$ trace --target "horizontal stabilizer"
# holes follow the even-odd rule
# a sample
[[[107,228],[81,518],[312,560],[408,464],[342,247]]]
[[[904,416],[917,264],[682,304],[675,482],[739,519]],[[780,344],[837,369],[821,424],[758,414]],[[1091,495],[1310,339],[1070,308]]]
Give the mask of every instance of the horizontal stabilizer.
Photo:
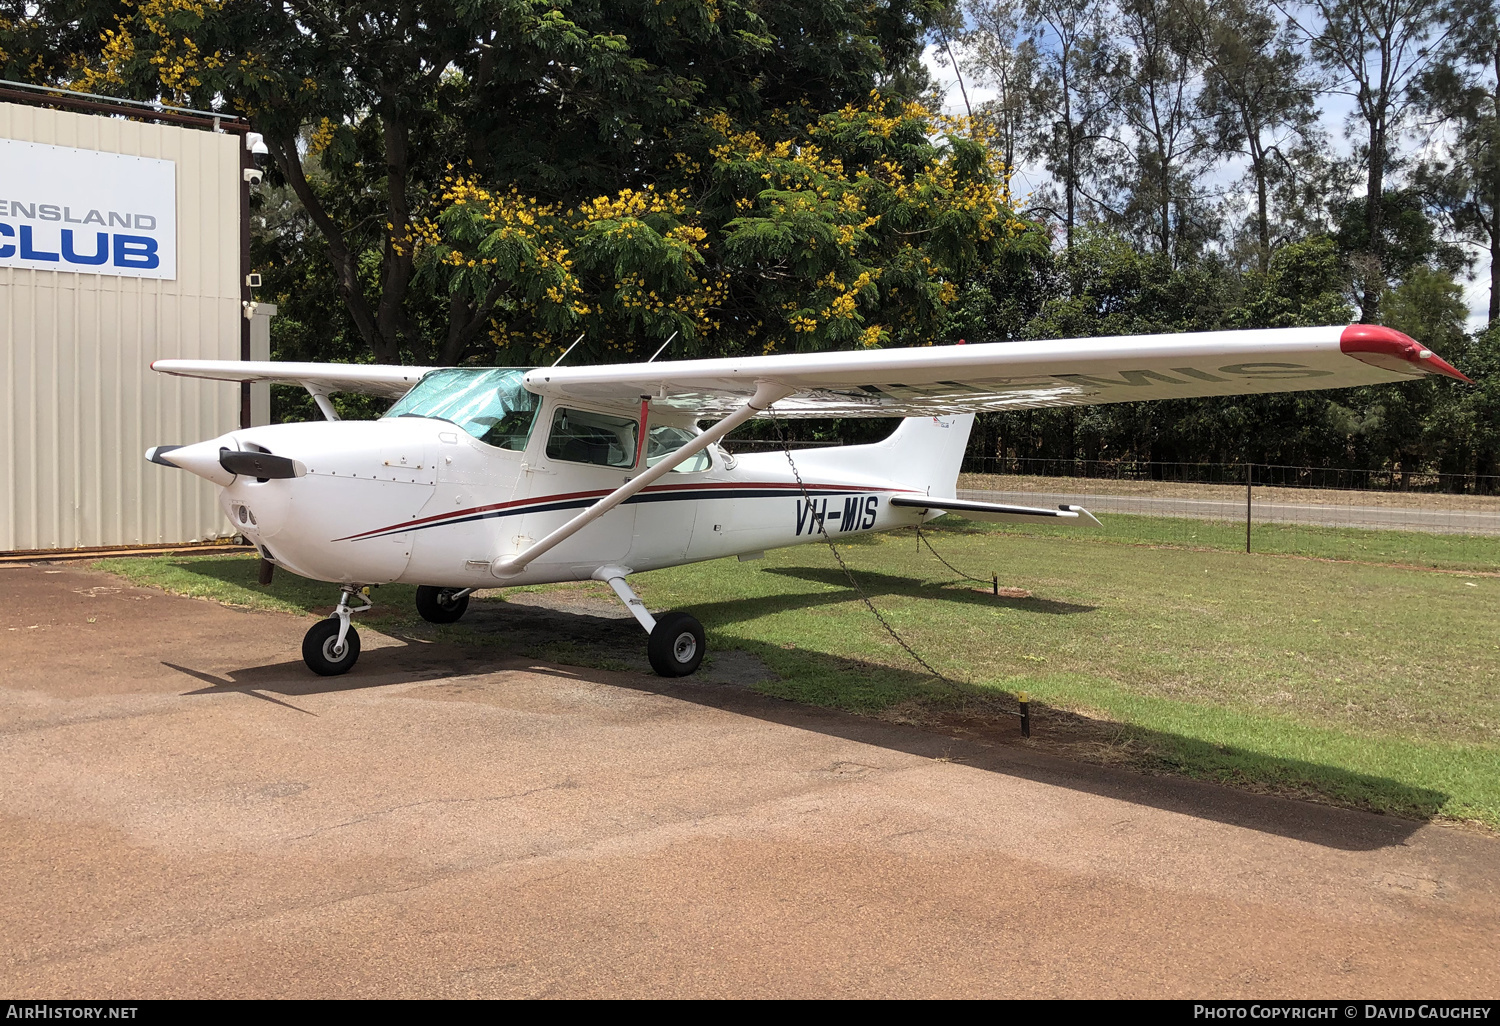
[[[952,498],[935,498],[928,496],[895,496],[889,500],[891,506],[940,510],[957,514],[968,519],[991,522],[1031,522],[1053,518],[1072,520],[1084,520],[1098,526],[1103,526],[1089,511],[1079,506],[1061,505],[1054,509],[1007,505]]]

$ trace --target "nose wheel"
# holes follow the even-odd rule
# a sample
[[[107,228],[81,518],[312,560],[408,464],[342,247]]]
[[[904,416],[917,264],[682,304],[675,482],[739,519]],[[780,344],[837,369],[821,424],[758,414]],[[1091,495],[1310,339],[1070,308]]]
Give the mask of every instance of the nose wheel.
[[[314,672],[322,676],[335,676],[348,672],[354,665],[360,653],[359,635],[351,623],[352,614],[370,609],[372,604],[352,586],[347,586],[342,590],[339,603],[331,616],[313,625],[304,637],[302,651],[305,664]],[[361,600],[359,605],[350,605],[351,595]]]
[[[338,619],[330,618],[319,621],[304,636],[302,651],[305,664],[316,673],[323,676],[334,676],[343,674],[353,667],[360,653],[360,642],[358,633],[351,626],[340,643],[339,635],[341,625]]]

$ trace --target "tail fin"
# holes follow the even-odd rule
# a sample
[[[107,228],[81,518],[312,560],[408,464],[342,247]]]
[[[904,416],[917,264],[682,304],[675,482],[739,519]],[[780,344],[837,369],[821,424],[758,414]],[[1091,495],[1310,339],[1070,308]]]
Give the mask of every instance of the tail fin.
[[[974,414],[951,416],[905,418],[894,433],[881,444],[890,449],[891,475],[908,487],[918,489],[932,496],[948,498],[955,496],[958,477],[974,420]]]

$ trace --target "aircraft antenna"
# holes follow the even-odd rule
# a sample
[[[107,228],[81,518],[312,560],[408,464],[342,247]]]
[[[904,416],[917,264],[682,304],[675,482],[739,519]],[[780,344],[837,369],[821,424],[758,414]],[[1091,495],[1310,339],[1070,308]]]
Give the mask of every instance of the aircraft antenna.
[[[676,336],[677,338],[678,331],[674,331],[672,334],[653,355],[647,362],[648,363],[653,362],[667,347]]]
[[[581,333],[578,337],[551,366],[556,366],[561,363],[564,358],[582,341],[586,333]]]

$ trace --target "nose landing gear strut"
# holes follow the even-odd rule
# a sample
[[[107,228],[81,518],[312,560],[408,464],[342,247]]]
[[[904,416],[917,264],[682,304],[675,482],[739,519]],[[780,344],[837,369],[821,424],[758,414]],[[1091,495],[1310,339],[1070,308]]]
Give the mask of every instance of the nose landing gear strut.
[[[323,676],[337,676],[349,671],[357,661],[360,651],[359,637],[351,623],[352,614],[372,609],[372,603],[353,585],[343,585],[340,600],[332,615],[312,626],[304,637],[302,648],[303,660],[312,671]],[[350,606],[351,596],[359,600],[360,605]]]

